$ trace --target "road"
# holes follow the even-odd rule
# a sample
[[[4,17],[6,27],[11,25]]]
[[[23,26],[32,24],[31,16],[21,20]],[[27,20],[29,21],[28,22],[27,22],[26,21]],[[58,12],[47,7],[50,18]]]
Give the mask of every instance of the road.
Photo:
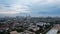
[[[51,30],[46,33],[47,34],[57,34],[58,30],[53,28]]]
[[[57,34],[58,30],[60,30],[60,24],[55,24],[53,28],[49,31],[45,34]]]

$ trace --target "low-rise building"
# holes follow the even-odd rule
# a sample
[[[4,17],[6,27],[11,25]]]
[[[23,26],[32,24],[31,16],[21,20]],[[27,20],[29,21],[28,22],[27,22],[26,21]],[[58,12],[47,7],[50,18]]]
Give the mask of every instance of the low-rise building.
[[[17,31],[11,31],[10,34],[18,34]]]
[[[23,32],[11,31],[10,34],[36,34],[33,32],[31,32],[27,30],[26,30]]]

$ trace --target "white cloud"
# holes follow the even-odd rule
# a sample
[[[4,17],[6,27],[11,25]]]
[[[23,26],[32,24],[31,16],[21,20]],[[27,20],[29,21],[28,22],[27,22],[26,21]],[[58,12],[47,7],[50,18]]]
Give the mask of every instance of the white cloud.
[[[1,5],[0,3],[1,7],[0,5],[0,14],[12,14],[23,13],[30,13],[29,8],[28,6],[23,5],[11,4],[10,7],[6,8],[5,5]]]
[[[38,0],[34,1],[34,0],[32,2],[32,7],[33,11],[40,12],[52,12],[54,9],[59,8],[60,8],[60,0]]]
[[[13,5],[15,4],[11,5],[10,9],[21,13],[21,12],[25,13],[23,12],[31,12],[27,10],[29,10],[29,7],[24,5]]]
[[[33,5],[34,6],[34,3],[35,5],[49,5],[49,4],[56,4],[59,5],[60,8],[60,0],[14,0],[13,2],[14,2],[13,4],[11,4],[9,5],[10,7],[7,8],[5,7],[6,5],[0,4],[0,14],[17,14],[17,13],[30,13],[31,11],[30,11],[30,7],[27,6],[27,5]],[[48,9],[45,9],[46,7],[44,8],[40,6],[37,6],[37,7],[40,7],[43,8],[43,9],[41,9],[42,11],[48,10]],[[14,3],[16,3],[14,4]],[[35,7],[36,7],[36,6]],[[49,6],[50,7],[50,6]],[[44,9],[44,10],[43,10]]]
[[[60,0],[29,0],[31,1],[27,0],[31,3],[34,4],[60,4]]]
[[[7,11],[9,12],[5,11],[7,12],[0,12],[0,14],[15,14],[20,12],[14,12],[16,11],[12,12],[14,11],[11,12]]]

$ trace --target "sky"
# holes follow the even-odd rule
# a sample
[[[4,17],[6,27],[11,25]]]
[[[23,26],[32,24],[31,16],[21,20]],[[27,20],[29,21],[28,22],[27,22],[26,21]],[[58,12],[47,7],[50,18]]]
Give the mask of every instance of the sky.
[[[32,16],[60,16],[60,0],[0,0],[0,16],[18,16],[16,15],[20,16],[18,15],[24,15],[28,14],[29,15],[30,14]]]

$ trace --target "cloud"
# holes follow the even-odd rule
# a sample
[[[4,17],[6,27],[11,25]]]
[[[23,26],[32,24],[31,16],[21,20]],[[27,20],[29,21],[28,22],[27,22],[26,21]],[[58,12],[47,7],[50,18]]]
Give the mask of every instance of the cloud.
[[[14,11],[9,12],[5,11],[7,12],[0,12],[0,14],[15,14],[20,12],[12,12]]]
[[[31,5],[31,11],[40,12],[53,12],[54,9],[59,9],[60,5],[60,0],[42,0],[40,1],[36,0],[39,2],[33,3],[33,5]],[[34,1],[33,0],[33,2],[34,2]]]
[[[0,5],[0,14],[12,14],[23,13],[29,13],[30,11],[29,12],[29,7],[24,5],[23,5],[11,4],[10,7],[6,7],[5,5]]]
[[[29,7],[24,5],[18,5],[15,4],[11,5],[10,9],[21,13],[26,13],[30,12],[29,9]]]
[[[38,13],[40,13],[42,15],[44,13],[44,16],[46,13],[50,15],[52,12],[53,14],[55,13],[56,14],[55,12],[59,12],[60,10],[59,11],[57,9],[60,9],[60,0],[7,0],[6,1],[4,0],[4,1],[0,0],[0,14],[18,14],[18,13],[21,14],[21,13],[28,13],[29,14],[30,13],[30,14],[38,14],[39,15]],[[54,12],[54,11],[56,11]]]

